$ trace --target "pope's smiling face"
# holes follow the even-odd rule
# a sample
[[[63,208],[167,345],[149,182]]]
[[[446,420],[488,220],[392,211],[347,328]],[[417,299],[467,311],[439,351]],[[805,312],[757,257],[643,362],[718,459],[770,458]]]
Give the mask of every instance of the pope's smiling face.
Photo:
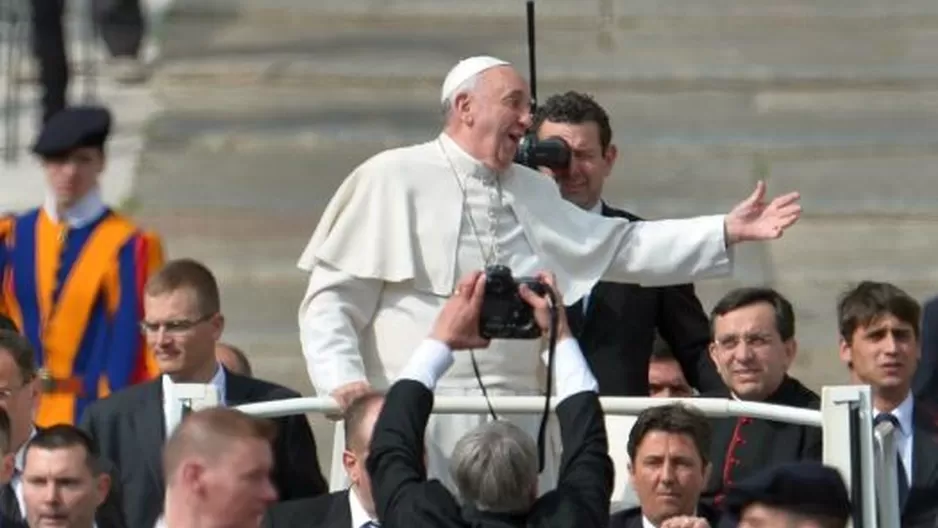
[[[480,73],[474,88],[465,93],[457,96],[453,104],[460,120],[469,132],[467,150],[493,170],[501,171],[511,166],[519,144],[531,124],[530,95],[528,85],[512,66],[497,66]]]

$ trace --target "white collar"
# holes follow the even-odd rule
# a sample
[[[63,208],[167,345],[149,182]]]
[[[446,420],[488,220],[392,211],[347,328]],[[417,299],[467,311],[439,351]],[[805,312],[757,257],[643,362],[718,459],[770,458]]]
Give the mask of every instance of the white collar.
[[[348,489],[349,503],[351,515],[351,528],[362,528],[368,523],[379,524],[376,520],[372,519],[362,505],[358,496],[358,490],[353,486]]]
[[[26,448],[32,438],[36,437],[37,431],[34,425],[29,436],[23,444],[19,448],[16,453],[14,461],[14,465],[17,472],[22,472],[25,465],[25,456]]]
[[[216,363],[216,371],[213,378],[208,382],[217,388],[219,392],[220,403],[223,404],[226,402],[226,375],[225,370],[220,364]],[[174,384],[169,375],[163,374],[162,377],[163,394],[168,394],[168,388]]]
[[[47,196],[44,202],[43,209],[48,217],[56,223],[65,222],[72,228],[79,229],[88,225],[99,218],[108,209],[103,201],[99,187],[95,187],[73,205],[63,212],[60,219],[54,198],[51,194]]]
[[[603,204],[602,200],[598,200],[596,204],[588,210],[590,212],[596,214],[601,215],[603,210]]]
[[[903,437],[911,437],[913,430],[913,420],[914,400],[911,390],[906,397],[899,405],[889,413],[896,417],[899,423],[900,431]],[[880,413],[874,406],[874,417]]]
[[[467,152],[452,138],[444,132],[440,134],[439,138],[444,148],[443,154],[447,157],[461,178],[472,177],[480,180],[486,182],[492,181],[497,176],[496,172],[489,168],[483,163],[475,158]]]

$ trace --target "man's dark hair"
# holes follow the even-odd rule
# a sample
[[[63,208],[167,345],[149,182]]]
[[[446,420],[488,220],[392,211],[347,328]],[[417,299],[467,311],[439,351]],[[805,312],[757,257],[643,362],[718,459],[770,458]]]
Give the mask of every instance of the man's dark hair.
[[[0,455],[5,455],[11,453],[12,443],[12,425],[10,417],[6,409],[0,407]]]
[[[604,108],[595,101],[590,95],[574,91],[569,91],[565,93],[553,95],[546,100],[536,111],[533,120],[533,130],[539,130],[544,121],[577,125],[591,122],[596,123],[598,127],[602,150],[604,154],[612,141],[612,131],[608,115]]]
[[[103,470],[97,447],[88,434],[76,426],[65,424],[60,424],[47,428],[38,430],[36,435],[28,442],[25,453],[28,454],[32,449],[54,450],[80,447],[85,453],[86,465],[94,475],[100,474]],[[28,456],[24,458],[28,460]]]
[[[360,445],[363,434],[362,427],[369,410],[371,406],[384,399],[384,394],[376,391],[371,391],[359,396],[352,401],[343,414],[345,448],[351,450],[361,450],[368,447]]]
[[[843,294],[838,301],[838,319],[840,335],[848,343],[852,342],[853,335],[857,328],[870,325],[876,320],[885,315],[891,315],[912,327],[917,339],[920,334],[921,305],[917,301],[904,291],[891,283],[864,281]]]
[[[708,465],[712,436],[711,426],[706,416],[697,409],[679,403],[648,408],[639,414],[629,436],[627,450],[629,457],[635,462],[638,448],[646,436],[653,432],[661,432],[686,435],[692,439],[704,466]]]
[[[0,314],[0,330],[7,330],[11,331],[18,332],[19,330],[13,320],[6,316]]]
[[[22,383],[27,383],[36,377],[36,369],[34,361],[34,348],[26,337],[19,333],[12,330],[0,330],[0,350],[10,355],[16,364],[20,374]]]
[[[652,352],[650,358],[650,362],[665,361],[678,361],[667,342],[659,336],[656,337],[653,343]]]
[[[715,338],[715,322],[718,317],[739,309],[758,303],[767,303],[773,307],[775,314],[775,323],[776,329],[783,341],[787,341],[793,338],[795,334],[795,319],[792,304],[783,296],[773,289],[760,287],[747,287],[733,290],[720,299],[711,311],[710,320],[711,337]]]

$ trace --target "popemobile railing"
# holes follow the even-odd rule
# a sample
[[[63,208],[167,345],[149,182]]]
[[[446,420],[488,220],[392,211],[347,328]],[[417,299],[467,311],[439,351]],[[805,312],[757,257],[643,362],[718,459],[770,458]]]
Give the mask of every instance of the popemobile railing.
[[[825,464],[835,467],[842,473],[855,504],[851,528],[890,528],[899,526],[898,491],[895,479],[883,475],[896,475],[895,456],[883,456],[884,452],[894,454],[892,425],[882,424],[874,430],[870,389],[865,386],[830,386],[822,388],[822,409],[818,411],[783,406],[726,399],[698,398],[670,399],[634,397],[602,397],[601,402],[607,416],[634,415],[649,407],[679,402],[692,406],[711,417],[727,417],[744,416],[823,428],[823,459]],[[296,414],[338,412],[338,406],[333,399],[308,397],[272,401],[238,406],[239,410],[258,417],[277,417]],[[487,413],[488,407],[483,397],[441,397],[435,399],[433,412],[450,414]],[[540,397],[492,397],[491,404],[500,414],[541,414],[545,400]],[[341,440],[334,445],[332,482],[344,480],[341,470]],[[342,439],[342,422],[336,422],[336,438]]]

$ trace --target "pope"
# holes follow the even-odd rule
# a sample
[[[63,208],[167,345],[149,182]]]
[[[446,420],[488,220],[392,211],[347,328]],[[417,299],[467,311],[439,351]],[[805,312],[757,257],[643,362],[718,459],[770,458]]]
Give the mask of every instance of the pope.
[[[565,304],[574,304],[600,280],[665,286],[728,274],[732,269],[734,243],[776,239],[800,217],[799,194],[790,193],[765,203],[765,185],[760,182],[753,193],[727,214],[687,219],[635,223],[588,213],[563,200],[553,179],[513,162],[520,140],[531,123],[529,86],[509,62],[481,55],[460,61],[447,75],[440,93],[444,124],[441,134],[424,143],[380,152],[353,170],[330,200],[297,265],[310,273],[308,287],[299,309],[300,337],[309,375],[318,394],[333,396],[343,407],[364,390],[388,388],[428,330],[461,275],[494,264],[509,266],[515,276],[533,276],[542,269],[553,272]],[[437,396],[503,396],[543,394],[543,343],[537,340],[493,340],[487,349],[459,355],[435,389]],[[447,459],[457,439],[489,415],[433,415],[426,434],[429,474],[454,488],[447,474]],[[541,491],[550,489],[556,480],[559,446],[548,442]],[[536,438],[540,416],[505,416]]]

